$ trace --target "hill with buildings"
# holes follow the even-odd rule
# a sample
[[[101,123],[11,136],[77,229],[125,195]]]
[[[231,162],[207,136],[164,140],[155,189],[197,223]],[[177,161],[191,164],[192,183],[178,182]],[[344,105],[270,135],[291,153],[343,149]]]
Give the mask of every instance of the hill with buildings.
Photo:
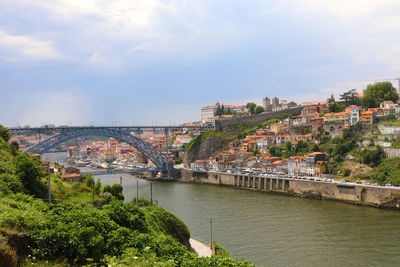
[[[400,166],[399,158],[400,152],[400,124],[399,120],[400,108],[397,92],[390,83],[384,82],[368,86],[361,95],[354,90],[350,90],[342,95],[339,102],[332,97],[327,100],[304,102],[298,108],[299,114],[287,114],[268,112],[246,117],[245,121],[250,121],[254,118],[253,122],[245,123],[229,123],[217,130],[205,132],[191,141],[186,149],[185,164],[194,169],[202,170],[225,171],[232,173],[246,170],[261,173],[269,173],[274,172],[285,173],[290,176],[303,176],[333,177],[368,182],[400,184],[400,178],[394,169],[389,169],[389,166]],[[280,116],[266,120],[258,120],[264,113],[272,117],[275,114]],[[219,120],[230,120],[226,118],[218,118],[213,122],[217,125]]]

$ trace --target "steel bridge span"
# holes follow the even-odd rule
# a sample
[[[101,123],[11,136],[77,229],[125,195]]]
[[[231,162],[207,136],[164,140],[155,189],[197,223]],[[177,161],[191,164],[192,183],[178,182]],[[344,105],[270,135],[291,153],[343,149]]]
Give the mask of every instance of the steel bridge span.
[[[202,131],[214,128],[210,126],[72,126],[70,127],[49,127],[27,128],[9,128],[11,133],[15,135],[34,133],[39,134],[39,142],[28,149],[26,152],[37,154],[43,154],[60,144],[79,137],[90,136],[113,137],[132,146],[143,153],[147,158],[153,162],[156,168],[151,170],[168,171],[169,169],[167,156],[168,154],[168,142],[166,142],[166,153],[164,153],[135,135],[142,133],[144,131],[160,131],[164,132],[166,141],[168,140],[169,132],[176,130],[198,130]],[[53,135],[41,141],[41,134],[53,134]]]

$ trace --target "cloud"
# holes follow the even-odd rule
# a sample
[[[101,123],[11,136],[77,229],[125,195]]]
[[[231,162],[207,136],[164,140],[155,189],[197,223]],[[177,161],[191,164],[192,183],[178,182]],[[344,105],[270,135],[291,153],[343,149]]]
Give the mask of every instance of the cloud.
[[[18,113],[22,113],[20,119],[24,123],[34,126],[40,126],[43,124],[49,124],[64,125],[69,124],[76,125],[89,124],[89,120],[91,107],[90,101],[86,98],[82,96],[84,95],[80,90],[72,89],[64,89],[62,90],[53,91],[45,90],[40,90],[33,92],[29,99],[25,100],[30,102],[25,103],[18,108],[23,110]]]
[[[19,35],[12,35],[0,30],[0,57],[5,60],[10,61],[42,60],[64,60],[69,58],[58,52],[51,41],[42,41],[32,37]]]

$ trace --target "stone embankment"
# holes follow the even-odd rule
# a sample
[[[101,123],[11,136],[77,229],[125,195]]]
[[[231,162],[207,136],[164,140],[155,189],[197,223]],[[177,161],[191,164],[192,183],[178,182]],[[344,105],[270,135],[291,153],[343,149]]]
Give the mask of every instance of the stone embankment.
[[[293,108],[287,109],[285,109],[280,111],[270,112],[266,112],[255,115],[239,117],[224,119],[216,120],[215,123],[215,129],[217,130],[221,130],[225,128],[226,127],[243,123],[258,123],[263,122],[270,119],[276,118],[281,115],[285,114],[292,115],[297,115],[301,114],[302,106],[301,106]]]
[[[348,183],[315,181],[277,177],[269,177],[253,175],[232,174],[216,172],[203,172],[186,169],[181,169],[181,175],[182,181],[200,183],[230,186],[240,188],[271,192],[283,193],[303,197],[315,199],[331,199],[344,201],[358,204],[384,208],[400,209],[400,188]]]

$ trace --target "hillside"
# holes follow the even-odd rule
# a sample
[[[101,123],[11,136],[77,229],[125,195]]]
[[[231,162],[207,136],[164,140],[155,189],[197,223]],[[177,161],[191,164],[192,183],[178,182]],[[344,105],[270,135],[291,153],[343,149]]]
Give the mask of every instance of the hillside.
[[[47,175],[44,171],[48,166],[37,157],[18,152],[15,144],[6,144],[9,136],[6,130],[0,126],[0,266],[121,266],[253,266],[252,264],[221,256],[213,256],[209,258],[200,258],[191,251],[189,240],[190,234],[186,225],[177,217],[163,208],[156,206],[144,199],[135,199],[128,203],[123,202],[122,188],[119,184],[103,187],[89,176],[81,183],[65,183],[57,173],[51,176],[53,203],[47,203]],[[95,206],[92,202],[93,186],[95,191]],[[98,205],[100,201],[106,204],[101,207]]]
[[[259,123],[244,123],[233,125],[228,126],[221,130],[209,130],[203,133],[191,141],[188,146],[185,153],[184,162],[186,166],[190,166],[190,163],[196,160],[202,160],[209,159],[209,157],[222,150],[227,148],[228,144],[233,141],[242,139],[248,135],[255,133],[256,130],[260,128],[276,122],[280,119],[288,117],[284,115],[278,118],[269,120]]]

